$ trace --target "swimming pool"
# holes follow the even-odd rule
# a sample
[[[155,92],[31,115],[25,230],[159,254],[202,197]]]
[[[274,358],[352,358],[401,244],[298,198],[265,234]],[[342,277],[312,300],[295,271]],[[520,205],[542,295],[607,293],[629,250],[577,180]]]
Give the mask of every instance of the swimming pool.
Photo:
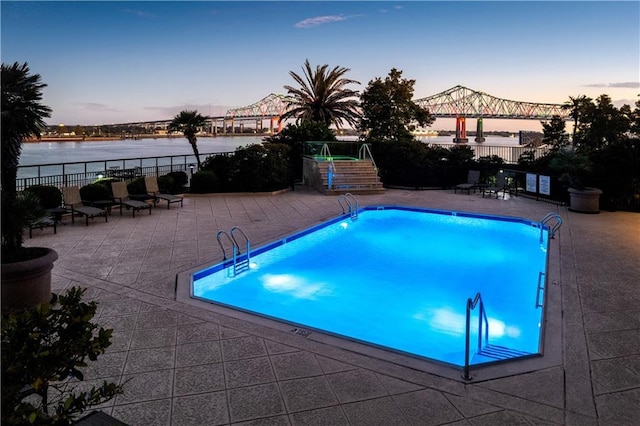
[[[547,269],[548,230],[537,222],[526,219],[394,206],[376,206],[360,209],[357,221],[343,215],[252,251],[250,269],[235,276],[231,272],[231,262],[227,261],[192,274],[192,297],[275,319],[307,329],[313,329],[391,350],[459,366],[464,365],[467,299],[481,292],[487,315],[490,346],[506,348],[506,357],[535,355],[541,351],[541,325],[543,321],[544,279]],[[469,362],[473,365],[497,360],[475,352]],[[474,310],[470,334],[477,342],[478,312]]]

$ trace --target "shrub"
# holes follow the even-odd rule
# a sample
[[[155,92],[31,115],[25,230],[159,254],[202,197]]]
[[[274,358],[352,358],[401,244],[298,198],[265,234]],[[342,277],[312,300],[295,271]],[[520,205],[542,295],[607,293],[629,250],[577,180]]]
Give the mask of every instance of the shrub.
[[[34,194],[40,200],[40,204],[43,209],[48,209],[60,207],[62,203],[62,195],[61,190],[54,186],[37,185],[26,188],[24,191]]]
[[[175,185],[179,187],[183,187],[187,185],[189,181],[189,179],[187,173],[183,171],[175,171],[167,174],[167,176],[171,177],[173,180]]]
[[[110,200],[112,196],[110,189],[106,184],[100,183],[95,183],[89,184],[80,188],[81,199],[85,201]]]
[[[192,193],[209,193],[218,191],[218,180],[215,173],[206,170],[202,170],[193,174],[191,181],[191,189],[190,189]]]
[[[129,194],[145,194],[147,193],[145,185],[144,177],[137,177],[130,181],[127,185],[127,190]]]
[[[97,302],[82,303],[81,298],[85,290],[73,286],[64,295],[54,295],[50,303],[43,303],[14,314],[2,314],[2,425],[36,424],[41,425],[68,425],[83,411],[89,407],[103,403],[124,392],[122,387],[105,381],[89,389],[79,383],[84,379],[81,368],[86,367],[86,360],[96,360],[111,344],[112,331],[102,328],[91,322],[97,310]],[[36,396],[25,397],[24,390],[32,389]]]
[[[226,192],[232,191],[231,186],[231,179],[234,167],[234,155],[215,155],[206,159],[202,166],[202,170],[213,172],[217,178],[219,191]]]
[[[160,176],[157,178],[158,184],[158,186],[161,192],[164,192],[173,193],[173,189],[175,185],[172,177],[168,175],[162,175],[164,176]]]

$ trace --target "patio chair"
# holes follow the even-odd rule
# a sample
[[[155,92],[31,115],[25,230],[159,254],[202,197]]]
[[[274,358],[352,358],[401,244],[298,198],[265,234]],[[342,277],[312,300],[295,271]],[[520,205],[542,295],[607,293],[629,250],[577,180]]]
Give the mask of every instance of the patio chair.
[[[468,195],[471,189],[475,190],[478,186],[480,178],[480,171],[476,170],[469,170],[468,173],[467,182],[459,184],[454,187],[454,193],[457,193],[457,190],[467,190]]]
[[[181,207],[183,206],[183,197],[177,195],[161,193],[159,187],[156,176],[145,176],[145,184],[146,190],[149,195],[153,196],[154,200],[154,206],[158,200],[163,200],[167,202],[167,209],[169,209],[171,203],[175,203],[179,202]]]
[[[495,194],[497,199],[501,191],[505,200],[506,194],[509,190],[506,176],[503,172],[499,172],[496,177],[496,183],[482,188],[482,193],[483,199],[486,193],[490,195]]]
[[[85,206],[81,198],[80,191],[78,186],[73,186],[69,187],[63,187],[62,191],[63,197],[63,206],[71,210],[72,223],[75,223],[75,218],[76,214],[80,216],[85,216],[86,222],[87,227],[89,218],[93,218],[101,216],[105,216],[105,222],[108,222],[107,210],[95,207]]]
[[[148,209],[151,215],[151,205],[145,202],[136,200],[132,200],[129,195],[127,188],[126,183],[122,181],[117,182],[112,182],[111,187],[114,202],[119,206],[121,216],[123,207],[132,209],[133,217],[135,217],[135,212],[141,210]]]

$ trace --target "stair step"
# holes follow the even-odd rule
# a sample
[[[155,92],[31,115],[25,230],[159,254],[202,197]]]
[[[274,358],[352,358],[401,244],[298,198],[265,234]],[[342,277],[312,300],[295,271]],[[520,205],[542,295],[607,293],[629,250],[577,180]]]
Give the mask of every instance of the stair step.
[[[532,355],[531,353],[526,352],[501,346],[497,345],[485,345],[478,353],[478,355],[498,360],[502,360],[507,359],[525,356]]]

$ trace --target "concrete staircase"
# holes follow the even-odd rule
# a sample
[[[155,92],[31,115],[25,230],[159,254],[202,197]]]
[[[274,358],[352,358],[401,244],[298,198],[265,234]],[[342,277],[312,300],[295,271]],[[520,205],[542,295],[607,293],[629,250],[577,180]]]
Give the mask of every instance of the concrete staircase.
[[[378,176],[377,171],[372,162],[367,160],[333,160],[333,170],[332,185],[329,189],[329,174],[328,170],[331,162],[322,161],[317,163],[317,169],[320,175],[319,179],[321,183],[321,191],[328,195],[334,195],[343,194],[349,192],[353,194],[377,194],[384,193],[384,188]]]

